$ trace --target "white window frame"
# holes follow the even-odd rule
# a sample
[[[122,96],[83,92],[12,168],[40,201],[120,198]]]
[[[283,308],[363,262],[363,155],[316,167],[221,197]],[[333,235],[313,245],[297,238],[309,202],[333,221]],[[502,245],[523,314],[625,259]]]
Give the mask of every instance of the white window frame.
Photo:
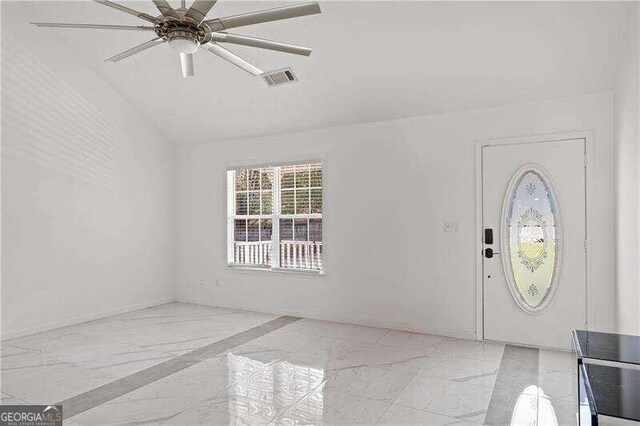
[[[227,238],[227,259],[226,263],[228,268],[236,270],[250,270],[321,275],[325,275],[325,246],[324,242],[325,238],[324,212],[325,204],[325,173],[324,160],[320,159],[304,160],[264,165],[244,165],[227,168],[225,176],[227,183]],[[295,224],[295,219],[322,219],[322,265],[320,269],[285,268],[280,267],[281,263],[280,236],[280,219],[292,219]],[[288,165],[321,164],[322,176],[322,214],[281,214],[281,168]],[[272,249],[271,257],[273,266],[265,266],[233,263],[234,247],[234,228],[236,219],[272,219]],[[236,215],[235,174],[236,170],[251,169],[262,169],[265,168],[273,168],[272,199],[272,215]],[[229,172],[233,172],[233,177],[229,179]],[[292,231],[295,242],[295,227]],[[294,192],[294,205],[296,205],[295,190]],[[311,229],[308,225],[307,232]]]

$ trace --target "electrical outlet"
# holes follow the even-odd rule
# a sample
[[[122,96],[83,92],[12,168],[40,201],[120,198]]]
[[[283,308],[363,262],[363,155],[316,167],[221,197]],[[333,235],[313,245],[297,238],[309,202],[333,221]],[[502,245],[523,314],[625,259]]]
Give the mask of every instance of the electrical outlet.
[[[444,224],[444,232],[447,233],[459,233],[460,231],[460,222],[458,221],[445,221]]]

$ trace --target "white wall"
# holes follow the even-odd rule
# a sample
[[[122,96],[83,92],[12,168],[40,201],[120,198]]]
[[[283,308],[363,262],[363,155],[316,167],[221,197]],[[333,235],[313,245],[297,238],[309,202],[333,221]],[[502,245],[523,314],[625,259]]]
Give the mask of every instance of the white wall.
[[[30,17],[23,4],[2,1],[2,321],[2,337],[7,338],[174,299],[174,229],[175,149],[150,124],[56,38],[55,32],[36,29],[28,24]]]
[[[594,257],[592,282],[597,286],[590,298],[599,305],[589,313],[591,325],[606,330],[614,327],[613,190],[613,160],[610,93],[483,110],[335,128],[250,139],[181,147],[178,154],[178,215],[177,292],[178,300],[225,306],[473,338],[476,329],[475,236],[475,140],[590,129],[594,130],[594,199],[590,201],[594,220],[591,244],[598,252]],[[229,166],[321,157],[325,162],[325,276],[231,270],[226,267],[225,168]],[[443,234],[444,220],[459,220],[462,228],[460,234]]]
[[[617,320],[619,330],[626,333],[640,334],[640,248],[639,244],[640,234],[640,210],[639,206],[640,188],[640,111],[638,105],[640,96],[639,73],[639,27],[640,11],[639,3],[631,3],[624,42],[620,54],[614,90],[614,124],[616,155],[616,271],[618,310]]]

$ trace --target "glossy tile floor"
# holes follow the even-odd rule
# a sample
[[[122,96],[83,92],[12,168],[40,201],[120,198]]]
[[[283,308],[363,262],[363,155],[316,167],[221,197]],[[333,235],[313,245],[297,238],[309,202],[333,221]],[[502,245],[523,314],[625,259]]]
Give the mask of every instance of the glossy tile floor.
[[[573,354],[471,341],[211,307],[175,303],[7,341],[2,343],[2,404],[39,404],[64,403],[65,424],[352,424],[409,424],[432,425],[460,424],[575,425],[575,370]]]

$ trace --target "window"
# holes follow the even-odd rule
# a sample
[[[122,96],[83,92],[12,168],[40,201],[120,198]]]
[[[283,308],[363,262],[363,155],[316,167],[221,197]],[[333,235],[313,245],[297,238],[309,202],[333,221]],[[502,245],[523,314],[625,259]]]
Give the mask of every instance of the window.
[[[302,164],[249,168],[227,171],[228,209],[228,264],[234,266],[242,266],[254,268],[323,271],[322,219],[323,197],[322,163],[306,163]]]

